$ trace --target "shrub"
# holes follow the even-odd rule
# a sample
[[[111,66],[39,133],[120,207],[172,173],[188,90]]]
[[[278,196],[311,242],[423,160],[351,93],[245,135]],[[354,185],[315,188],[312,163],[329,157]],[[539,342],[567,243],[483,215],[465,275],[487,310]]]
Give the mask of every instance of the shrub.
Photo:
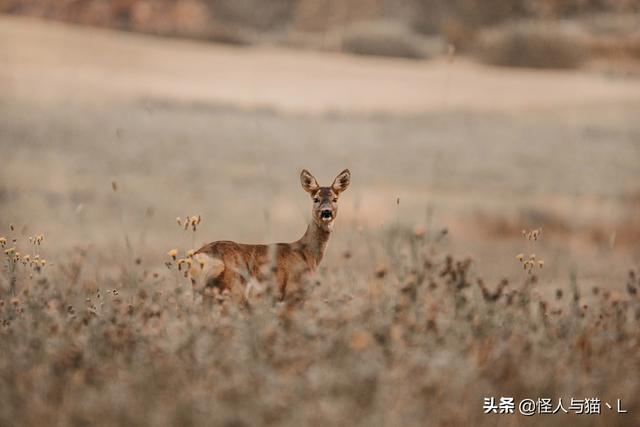
[[[243,28],[253,30],[264,31],[280,29],[290,22],[295,4],[294,0],[273,0],[268,2],[268,4],[258,0],[203,0],[216,20],[223,23],[230,24]]]
[[[490,64],[504,66],[544,68],[576,68],[586,59],[587,53],[584,38],[581,33],[571,27],[553,24],[546,24],[533,22],[516,22],[480,33],[475,49],[477,54],[482,61]]]
[[[369,55],[408,58],[418,59],[426,57],[427,53],[423,47],[423,41],[421,37],[410,30],[404,25],[395,22],[375,21],[371,22],[358,23],[346,29],[343,35],[342,45],[342,49],[347,52],[363,55]]]

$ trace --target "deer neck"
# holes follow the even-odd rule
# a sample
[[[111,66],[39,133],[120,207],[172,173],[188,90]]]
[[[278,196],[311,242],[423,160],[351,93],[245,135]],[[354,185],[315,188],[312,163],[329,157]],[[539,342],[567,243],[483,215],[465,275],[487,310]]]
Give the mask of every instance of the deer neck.
[[[305,233],[298,241],[311,258],[315,260],[315,264],[318,265],[322,259],[328,243],[331,232],[324,229],[319,226],[312,220],[310,224],[309,224]]]

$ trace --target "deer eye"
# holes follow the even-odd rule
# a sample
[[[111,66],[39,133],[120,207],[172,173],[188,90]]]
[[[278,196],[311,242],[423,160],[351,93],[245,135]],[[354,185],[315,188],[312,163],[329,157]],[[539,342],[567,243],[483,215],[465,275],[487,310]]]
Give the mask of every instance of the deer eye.
[[[319,203],[320,199],[316,197],[313,199],[314,203]]]
[[[338,198],[334,198],[333,201],[333,203],[336,203],[338,200]]]

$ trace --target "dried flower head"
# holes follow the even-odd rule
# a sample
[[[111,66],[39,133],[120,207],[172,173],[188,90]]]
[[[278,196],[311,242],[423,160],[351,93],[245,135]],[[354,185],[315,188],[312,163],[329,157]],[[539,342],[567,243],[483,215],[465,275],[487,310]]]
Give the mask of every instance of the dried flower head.
[[[353,333],[349,344],[352,349],[357,351],[361,351],[365,349],[370,346],[373,342],[371,335],[365,331],[361,330]]]
[[[384,265],[380,265],[375,269],[374,273],[377,278],[383,278],[387,275],[388,271],[386,266]]]

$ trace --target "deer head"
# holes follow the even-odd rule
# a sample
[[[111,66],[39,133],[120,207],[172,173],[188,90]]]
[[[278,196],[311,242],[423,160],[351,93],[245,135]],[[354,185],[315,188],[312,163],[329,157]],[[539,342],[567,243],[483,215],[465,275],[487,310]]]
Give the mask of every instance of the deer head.
[[[309,193],[313,201],[312,210],[312,218],[315,224],[320,228],[328,232],[332,230],[334,221],[337,216],[339,195],[350,185],[350,171],[346,169],[340,173],[329,187],[321,187],[314,176],[305,169],[301,173],[300,177],[302,186],[305,191]]]

